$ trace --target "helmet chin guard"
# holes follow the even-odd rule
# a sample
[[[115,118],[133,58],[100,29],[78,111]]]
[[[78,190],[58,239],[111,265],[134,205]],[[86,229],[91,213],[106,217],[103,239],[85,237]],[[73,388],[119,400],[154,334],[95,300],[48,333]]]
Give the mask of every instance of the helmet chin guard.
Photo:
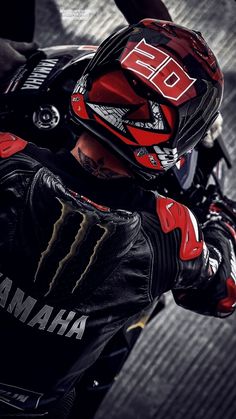
[[[94,134],[113,151],[128,162],[133,171],[145,178],[151,178],[175,165],[181,156],[192,149],[202,138],[218,114],[223,92],[223,76],[215,56],[200,34],[171,22],[145,19],[135,25],[129,26],[112,35],[102,43],[77,83],[71,98],[71,114],[74,122],[81,124]]]

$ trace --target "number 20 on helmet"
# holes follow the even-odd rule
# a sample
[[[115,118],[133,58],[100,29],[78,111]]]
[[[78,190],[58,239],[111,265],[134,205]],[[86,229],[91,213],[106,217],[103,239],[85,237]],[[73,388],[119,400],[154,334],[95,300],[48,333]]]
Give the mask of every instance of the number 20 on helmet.
[[[201,34],[171,22],[149,19],[145,19],[134,25],[129,26],[112,35],[102,43],[77,83],[71,98],[71,109],[72,119],[90,131],[116,153],[128,162],[134,173],[138,174],[148,179],[168,169],[176,163],[182,155],[191,150],[202,138],[217,116],[222,99],[223,85],[223,75],[213,53],[204,40]]]

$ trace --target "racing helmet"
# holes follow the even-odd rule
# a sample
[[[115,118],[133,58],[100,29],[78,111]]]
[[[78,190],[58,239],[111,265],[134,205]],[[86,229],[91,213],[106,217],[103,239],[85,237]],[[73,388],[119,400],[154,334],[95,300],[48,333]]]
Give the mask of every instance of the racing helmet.
[[[83,126],[129,163],[134,173],[146,179],[155,178],[157,174],[164,172],[176,163],[180,157],[191,150],[199,142],[218,115],[223,93],[223,75],[215,57],[200,33],[171,22],[152,19],[144,19],[138,23],[121,29],[103,42],[77,82],[71,98],[71,117],[75,123]]]

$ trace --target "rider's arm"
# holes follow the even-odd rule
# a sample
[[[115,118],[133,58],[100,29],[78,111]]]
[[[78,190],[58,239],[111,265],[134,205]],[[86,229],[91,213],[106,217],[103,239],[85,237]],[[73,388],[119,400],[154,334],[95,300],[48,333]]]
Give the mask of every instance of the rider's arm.
[[[154,252],[154,271],[152,285],[152,293],[153,297],[160,296],[164,291],[172,290],[176,303],[185,308],[202,314],[220,317],[228,316],[234,311],[236,303],[236,279],[235,275],[236,267],[235,255],[236,243],[235,224],[232,219],[228,221],[223,209],[217,219],[211,216],[214,211],[210,210],[209,214],[211,218],[207,220],[206,224],[202,229],[193,213],[185,206],[169,198],[158,196],[156,200],[156,216],[150,215],[143,217],[144,229],[148,230]]]
[[[217,204],[212,204],[209,210],[207,221],[202,229],[203,234],[204,246],[202,254],[199,259],[203,261],[202,267],[199,271],[193,272],[193,283],[180,283],[176,285],[172,291],[177,304],[185,308],[202,314],[211,315],[219,317],[225,317],[231,314],[235,311],[236,303],[236,260],[235,256],[236,248],[236,229],[235,220],[234,203],[226,199],[224,202],[222,201]]]
[[[131,24],[133,24],[145,18],[152,18],[162,20],[172,21],[172,19],[167,8],[161,0],[115,0],[117,6],[123,14],[128,22]]]

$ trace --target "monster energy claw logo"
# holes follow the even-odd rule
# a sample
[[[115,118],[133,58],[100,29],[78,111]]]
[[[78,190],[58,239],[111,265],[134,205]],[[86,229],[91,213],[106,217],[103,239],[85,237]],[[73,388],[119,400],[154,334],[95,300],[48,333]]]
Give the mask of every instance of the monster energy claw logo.
[[[68,227],[68,222],[71,216],[80,214],[80,221],[74,237],[69,245],[69,248],[65,249],[65,254],[57,260],[57,266],[54,274],[50,280],[45,296],[49,295],[59,281],[65,269],[76,260],[80,261],[81,269],[78,268],[78,275],[72,286],[71,293],[74,293],[81,282],[86,276],[96,259],[97,255],[105,240],[109,235],[110,229],[107,223],[102,223],[96,213],[85,213],[80,210],[75,210],[75,208],[68,203],[64,202],[57,198],[61,206],[61,214],[54,224],[52,234],[46,248],[42,253],[39,261],[34,280],[37,281],[41,270],[52,254],[56,255],[55,247],[61,243],[61,236],[65,223]],[[79,256],[80,249],[85,243],[90,248],[86,255]],[[96,229],[97,235],[94,243],[94,230]],[[70,222],[74,223],[72,217]]]
[[[113,224],[104,220],[94,211],[83,212],[81,208],[76,208],[68,202],[64,202],[58,198],[57,199],[60,204],[60,214],[54,223],[50,237],[39,259],[34,278],[35,288],[40,287],[36,294],[38,299],[31,295],[27,295],[23,289],[16,287],[13,281],[9,278],[0,273],[0,307],[26,325],[44,331],[67,337],[73,337],[77,339],[82,339],[85,329],[88,316],[79,314],[76,310],[61,309],[45,303],[45,297],[52,293],[57,286],[62,287],[62,293],[66,289],[69,294],[75,293],[79,285],[89,272],[92,266],[96,261],[99,253],[102,249],[104,243],[112,232]],[[38,295],[42,294],[39,299]]]

